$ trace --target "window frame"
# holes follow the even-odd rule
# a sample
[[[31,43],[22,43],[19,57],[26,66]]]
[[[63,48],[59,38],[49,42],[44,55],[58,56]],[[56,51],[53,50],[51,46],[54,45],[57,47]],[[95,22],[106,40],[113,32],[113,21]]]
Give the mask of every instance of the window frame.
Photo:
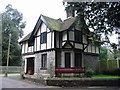
[[[82,42],[82,32],[78,30],[75,30],[75,42]]]
[[[42,34],[41,32],[40,39],[40,44],[48,43],[47,42],[47,32],[43,32]]]
[[[77,68],[81,68],[82,66],[82,53],[75,52],[74,55],[75,56],[74,63],[74,67]]]
[[[71,53],[69,52],[65,52],[64,55],[65,55],[64,59],[65,57],[65,63],[64,61],[65,65],[65,68],[71,68]]]
[[[47,69],[47,54],[42,54],[41,57],[41,69]]]

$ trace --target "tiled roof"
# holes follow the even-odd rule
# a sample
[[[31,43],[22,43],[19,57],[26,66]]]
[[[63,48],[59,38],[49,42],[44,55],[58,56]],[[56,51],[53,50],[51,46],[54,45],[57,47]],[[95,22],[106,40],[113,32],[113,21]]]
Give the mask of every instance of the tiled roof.
[[[72,18],[69,18],[65,20],[61,23],[61,28],[60,29],[61,31],[69,29],[71,25],[75,22],[76,18],[74,17],[70,17]]]
[[[74,17],[69,18],[65,20],[64,19],[63,23],[61,19],[55,19],[42,15],[47,22],[50,27],[54,30],[58,31],[62,31],[67,29],[75,22],[76,18]]]
[[[55,19],[42,15],[50,27],[54,30],[59,31],[60,29],[61,23],[62,23],[60,19]]]
[[[26,41],[30,38],[32,32],[29,33],[29,34],[22,39],[19,43]]]
[[[76,17],[72,17],[67,19],[63,21],[60,19],[55,19],[42,15],[40,15],[44,17],[42,18],[44,18],[46,22],[52,30],[59,31],[59,32],[65,30],[69,29],[72,24],[73,26],[74,21],[75,23]],[[20,41],[20,43],[24,41],[27,41],[30,37],[32,33],[33,32],[30,33]]]

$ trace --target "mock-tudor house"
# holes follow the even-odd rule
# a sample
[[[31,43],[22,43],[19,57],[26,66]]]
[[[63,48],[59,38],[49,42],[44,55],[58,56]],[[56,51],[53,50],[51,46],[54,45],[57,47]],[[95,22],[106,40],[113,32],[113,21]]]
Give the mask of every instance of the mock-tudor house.
[[[92,33],[87,29],[85,30],[78,29],[76,24],[77,18],[75,17],[67,18],[67,19],[63,21],[60,19],[55,19],[42,15],[41,14],[32,32],[28,34],[25,38],[23,38],[20,42],[22,49],[22,56],[24,63],[24,71],[25,75],[32,75],[34,76],[39,74],[41,76],[57,76],[56,70],[62,69],[65,74],[65,69],[69,74],[69,70],[72,70],[73,71],[72,75],[76,69],[80,69],[84,67],[87,68],[91,68],[95,70],[99,69],[98,68],[99,52],[99,45],[97,41],[96,40],[96,44],[91,42],[93,41],[87,37]]]

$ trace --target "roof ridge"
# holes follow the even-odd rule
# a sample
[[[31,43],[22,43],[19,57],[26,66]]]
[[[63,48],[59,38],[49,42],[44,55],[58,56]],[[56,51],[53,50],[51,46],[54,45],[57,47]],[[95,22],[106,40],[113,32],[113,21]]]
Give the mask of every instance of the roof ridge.
[[[21,39],[19,43],[24,42],[22,41],[27,41],[31,35],[32,34],[32,30],[31,32],[27,34],[27,35],[22,38],[24,39]]]
[[[72,17],[65,19],[63,22],[68,20],[76,18],[77,17]]]
[[[41,16],[49,18],[54,20],[58,20],[59,19],[52,18],[45,15],[40,14],[42,15]]]

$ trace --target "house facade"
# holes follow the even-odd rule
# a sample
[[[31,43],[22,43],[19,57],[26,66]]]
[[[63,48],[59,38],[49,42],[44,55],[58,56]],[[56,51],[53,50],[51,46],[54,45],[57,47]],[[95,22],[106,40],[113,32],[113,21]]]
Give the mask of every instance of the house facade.
[[[51,76],[56,76],[55,69],[58,68],[80,68],[84,67],[87,68],[91,68],[95,70],[97,70],[99,66],[98,67],[99,54],[100,50],[99,49],[99,43],[96,39],[96,42],[93,43],[89,35],[92,34],[88,29],[84,30],[80,29],[76,23],[77,22],[77,18],[75,17],[67,18],[67,19],[63,21],[60,19],[55,19],[42,15],[41,15],[38,20],[34,28],[34,30],[25,37],[20,42],[22,49],[22,56],[24,63],[24,73],[27,75],[38,75],[46,77]]]

